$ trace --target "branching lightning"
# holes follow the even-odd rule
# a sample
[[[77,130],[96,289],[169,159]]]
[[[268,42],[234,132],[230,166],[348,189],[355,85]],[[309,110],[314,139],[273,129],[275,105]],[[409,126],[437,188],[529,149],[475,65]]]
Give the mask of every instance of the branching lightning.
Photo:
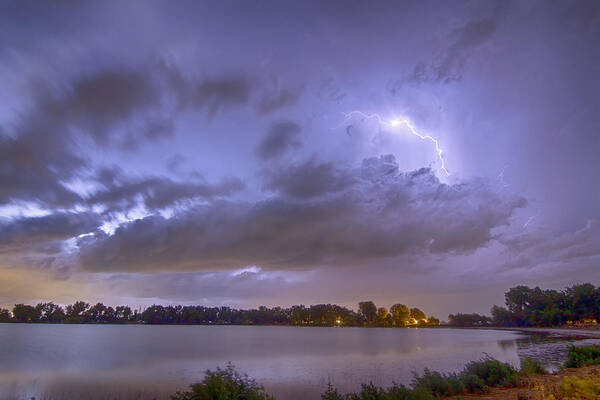
[[[345,118],[344,123],[348,123],[354,116],[360,117],[363,121],[366,120],[375,119],[379,124],[388,128],[397,128],[401,126],[406,127],[411,134],[418,137],[423,140],[428,140],[433,142],[439,160],[441,165],[440,169],[443,170],[446,175],[451,175],[446,168],[442,150],[437,139],[431,136],[420,133],[414,125],[409,119],[404,117],[400,118],[396,117],[390,120],[386,120],[377,114],[368,114],[358,110],[355,110],[348,113],[342,113]],[[351,125],[347,125],[347,132],[350,132]]]

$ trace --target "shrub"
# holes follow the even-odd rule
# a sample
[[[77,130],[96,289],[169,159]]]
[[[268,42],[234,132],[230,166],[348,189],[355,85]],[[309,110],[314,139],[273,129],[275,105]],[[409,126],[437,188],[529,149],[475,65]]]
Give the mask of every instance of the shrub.
[[[205,378],[199,383],[190,385],[190,390],[183,392],[178,391],[175,395],[171,396],[171,400],[274,400],[274,398],[266,393],[261,385],[257,384],[255,380],[244,374],[241,374],[229,363],[225,369],[217,368],[216,371],[207,370]]]
[[[429,391],[423,388],[418,388],[410,389],[402,385],[393,384],[395,385],[388,390],[389,400],[434,400],[435,398]]]
[[[485,393],[489,391],[489,387],[485,383],[482,378],[476,375],[472,374],[462,374],[462,382],[466,390],[470,393]]]
[[[458,376],[454,374],[443,375],[438,372],[425,369],[422,376],[415,374],[413,380],[413,387],[426,389],[428,392],[437,397],[444,397],[464,393],[464,385]]]
[[[371,381],[369,384],[362,384],[360,392],[352,394],[347,395],[346,398],[348,400],[391,400],[384,389],[380,387],[376,387]]]
[[[518,385],[519,381],[519,375],[516,369],[509,364],[490,358],[486,358],[479,361],[473,361],[467,364],[463,372],[464,375],[474,375],[482,379],[485,384],[489,386],[502,386],[513,387]]]
[[[343,396],[332,386],[330,382],[328,384],[327,390],[323,393],[321,395],[321,400],[344,400],[344,396]]]
[[[321,396],[321,400],[436,400],[436,397],[427,390],[423,388],[410,389],[402,385],[395,384],[387,390],[376,386],[372,383],[361,385],[361,390],[357,393],[351,393],[344,395],[342,395],[330,385],[328,385],[328,389]]]
[[[529,358],[524,358],[521,363],[521,367],[520,371],[522,375],[528,376],[535,375],[542,375],[547,373],[547,372],[540,362]]]
[[[587,346],[570,346],[568,350],[568,354],[566,363],[566,367],[571,368],[576,368],[589,365],[600,364],[600,347],[589,345]]]

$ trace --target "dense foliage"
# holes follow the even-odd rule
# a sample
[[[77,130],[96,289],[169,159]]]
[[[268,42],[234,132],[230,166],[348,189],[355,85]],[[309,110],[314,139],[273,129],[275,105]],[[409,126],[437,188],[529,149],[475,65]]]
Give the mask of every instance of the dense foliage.
[[[586,346],[570,346],[568,351],[567,360],[565,366],[569,368],[578,368],[584,366],[600,364],[600,347],[590,345]]]
[[[468,327],[476,327],[489,326],[491,322],[491,318],[486,316],[475,313],[469,314],[458,313],[456,314],[450,314],[448,317],[448,321],[449,325],[453,326]]]
[[[217,368],[216,371],[206,370],[204,379],[201,382],[191,385],[188,391],[182,392],[178,392],[170,398],[173,400],[273,400],[274,398],[266,393],[261,385],[257,384],[255,380],[244,374],[239,373],[230,363],[225,369]]]
[[[421,375],[415,374],[411,387],[394,383],[390,388],[382,388],[371,383],[363,384],[358,392],[342,394],[329,383],[327,390],[321,395],[321,400],[432,400],[474,393],[488,393],[491,387],[516,387],[532,381],[523,380],[534,375],[547,373],[539,362],[529,359],[522,360],[520,372],[509,364],[488,357],[481,360],[468,363],[460,373],[444,374],[426,369]],[[224,369],[219,368],[215,371],[206,371],[206,376],[201,382],[190,386],[190,390],[173,395],[171,400],[275,400],[272,396],[268,395],[260,385],[246,375],[239,374],[231,364]],[[600,388],[595,380],[571,377],[563,380],[558,391],[544,388],[535,388],[543,400],[573,399],[591,399],[600,394]],[[576,349],[572,347],[568,353],[582,354],[596,361],[598,347],[584,346]],[[550,392],[565,394],[558,397]],[[589,393],[593,397],[586,397]]]
[[[394,304],[389,311],[384,307],[377,308],[372,301],[360,302],[358,312],[338,305],[330,304],[321,304],[308,307],[301,305],[285,308],[277,307],[269,308],[262,306],[257,309],[244,310],[227,307],[183,306],[170,306],[154,305],[142,310],[133,311],[127,306],[118,306],[114,308],[101,303],[91,306],[87,303],[80,301],[63,308],[53,303],[41,303],[34,306],[17,303],[11,311],[0,309],[0,322],[42,323],[125,323],[169,324],[262,325],[323,326],[354,326],[387,327],[424,326],[438,325],[440,321],[433,317],[427,319],[424,313],[417,308],[410,309],[402,304]]]
[[[569,323],[600,321],[600,289],[589,283],[570,286],[563,291],[551,290],[543,290],[538,287],[532,288],[525,286],[518,286],[510,289],[505,295],[506,308],[495,306],[491,309],[493,325],[500,326],[557,326]]]
[[[468,363],[460,373],[452,374],[443,374],[425,369],[422,375],[415,375],[411,388],[396,384],[389,388],[377,387],[371,383],[362,385],[360,391],[356,393],[341,394],[329,384],[327,391],[321,395],[321,400],[431,400],[470,393],[485,393],[493,386],[514,387],[520,383],[521,376],[533,373],[544,373],[543,369],[540,364],[530,360],[524,363],[520,372],[510,365],[490,358]]]
[[[321,397],[322,400],[432,400],[474,393],[488,393],[491,387],[517,387],[527,382],[524,378],[547,373],[538,361],[527,359],[522,360],[520,372],[510,365],[491,358],[485,359],[468,363],[460,373],[443,374],[425,369],[422,375],[415,375],[411,387],[395,384],[389,388],[384,388],[376,386],[372,383],[361,385],[360,391],[353,393],[342,394],[330,384]],[[536,386],[537,398],[547,400],[583,400],[600,398],[600,388],[597,378],[577,377],[565,377],[557,388],[551,388]],[[596,346],[572,346],[569,350],[568,358],[565,366],[570,367],[578,367],[596,364],[600,364],[600,348]]]
[[[510,289],[505,295],[506,307],[493,306],[491,310],[492,317],[476,314],[449,314],[449,325],[465,327],[494,326],[557,326],[576,323],[594,323],[600,319],[600,289],[589,283],[570,286],[563,291],[551,290],[543,290],[538,287],[532,288],[525,286],[518,286]]]

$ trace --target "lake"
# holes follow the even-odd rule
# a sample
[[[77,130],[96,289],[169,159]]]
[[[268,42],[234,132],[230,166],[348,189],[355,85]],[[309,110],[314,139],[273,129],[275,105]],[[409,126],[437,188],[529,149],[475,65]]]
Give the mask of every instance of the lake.
[[[262,326],[192,326],[0,324],[0,340],[2,344],[0,362],[0,395],[2,399],[40,399],[55,400],[78,399],[165,399],[175,391],[201,379],[205,370],[232,363],[240,370],[255,378],[279,399],[287,400],[318,398],[329,382],[343,391],[355,390],[363,383],[371,381],[377,385],[388,386],[395,382],[409,384],[414,370],[419,372],[426,368],[445,372],[458,371],[469,361],[479,359],[487,355],[518,366],[520,355],[535,356],[538,347],[547,353],[548,342],[510,331],[455,329],[318,328]]]

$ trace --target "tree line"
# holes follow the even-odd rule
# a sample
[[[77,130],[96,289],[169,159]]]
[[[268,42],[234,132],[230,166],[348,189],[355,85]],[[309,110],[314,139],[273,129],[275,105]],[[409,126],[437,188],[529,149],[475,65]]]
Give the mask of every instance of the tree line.
[[[50,302],[34,305],[16,304],[12,310],[0,309],[0,322],[31,323],[119,324],[132,323],[162,324],[211,325],[280,325],[303,326],[348,326],[393,327],[427,326],[438,325],[440,321],[434,317],[427,318],[424,312],[417,308],[410,308],[403,304],[395,304],[388,310],[384,307],[377,307],[373,301],[359,302],[358,311],[334,304],[322,304],[309,306],[297,305],[287,308],[262,306],[257,309],[236,309],[228,307],[183,306],[179,305],[172,306],[153,305],[143,310],[133,310],[128,306],[119,306],[113,307],[98,303],[93,306],[83,301],[79,301],[65,307]]]
[[[600,287],[596,287],[590,283],[572,285],[562,290],[544,290],[538,287],[519,286],[511,288],[505,295],[505,307],[494,305],[491,309],[491,317],[477,314],[449,314],[449,325],[456,326],[515,326],[519,327],[540,326],[559,326],[580,323],[597,323],[600,319]]]

